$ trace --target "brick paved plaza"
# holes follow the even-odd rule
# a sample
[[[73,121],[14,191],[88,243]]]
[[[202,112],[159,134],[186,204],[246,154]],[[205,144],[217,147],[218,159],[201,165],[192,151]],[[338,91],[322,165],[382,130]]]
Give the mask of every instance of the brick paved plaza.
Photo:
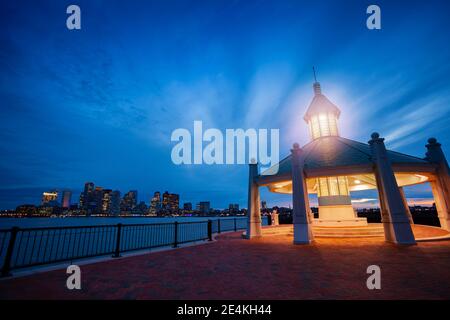
[[[250,241],[241,239],[241,232],[220,235],[216,241],[207,244],[95,263],[82,266],[82,291],[70,291],[65,288],[66,274],[64,269],[4,280],[0,281],[0,299],[450,299],[450,241],[422,242],[415,246],[398,246],[384,242],[382,238],[346,239],[317,239],[312,246],[293,246],[291,236],[272,236]],[[372,264],[380,265],[382,274],[381,281],[382,289],[369,291],[366,287],[366,267]],[[444,230],[414,226],[414,232],[417,237],[446,234]]]

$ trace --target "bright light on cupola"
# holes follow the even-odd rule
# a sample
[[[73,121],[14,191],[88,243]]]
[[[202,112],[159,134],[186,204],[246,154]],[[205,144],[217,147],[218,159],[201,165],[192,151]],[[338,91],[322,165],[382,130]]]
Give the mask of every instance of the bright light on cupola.
[[[339,135],[337,122],[340,115],[340,110],[322,94],[320,84],[316,81],[313,85],[315,96],[303,119],[307,122],[309,128],[311,139],[314,140],[321,137],[332,136],[337,136]]]
[[[308,124],[310,132],[310,135],[313,140],[321,137],[328,136],[338,136],[337,119],[335,115],[331,113],[322,113],[316,116],[312,116]]]

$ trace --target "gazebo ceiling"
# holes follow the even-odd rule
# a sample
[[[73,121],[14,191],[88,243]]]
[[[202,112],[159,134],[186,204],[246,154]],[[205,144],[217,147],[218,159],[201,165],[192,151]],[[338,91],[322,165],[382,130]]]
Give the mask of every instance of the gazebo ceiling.
[[[374,174],[357,174],[355,175],[347,176],[348,180],[349,191],[359,191],[372,189],[376,189],[376,183]],[[406,186],[413,185],[425,182],[429,180],[429,174],[427,173],[420,174],[412,173],[395,173],[396,180],[399,186]],[[288,194],[292,194],[292,184],[291,180],[286,180],[284,181],[276,182],[267,184],[267,186],[271,192]],[[317,178],[307,178],[307,185],[308,193],[317,193]]]
[[[304,146],[303,151],[305,162],[304,168],[307,179],[308,193],[317,193],[316,184],[316,177],[325,176],[335,176],[344,175],[348,177],[349,187],[349,191],[356,191],[376,188],[375,178],[372,172],[373,165],[370,146],[366,144],[352,140],[336,136],[329,136],[316,139]],[[431,174],[434,170],[434,166],[427,160],[393,151],[387,150],[388,157],[391,162],[394,169],[397,182],[399,186],[407,186],[425,182],[429,180]],[[260,185],[264,185],[268,186],[270,191],[281,193],[292,193],[291,174],[291,155],[279,162],[278,172],[276,172],[276,166],[271,167],[260,175]]]

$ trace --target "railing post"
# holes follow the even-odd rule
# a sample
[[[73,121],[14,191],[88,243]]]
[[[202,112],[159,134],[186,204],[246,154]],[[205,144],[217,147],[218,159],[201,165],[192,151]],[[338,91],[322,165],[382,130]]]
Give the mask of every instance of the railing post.
[[[221,231],[221,222],[220,217],[217,221],[217,233],[219,233],[220,235]]]
[[[236,216],[234,219],[234,231],[237,231]]]
[[[1,277],[4,277],[11,276],[10,272],[11,266],[11,261],[17,236],[19,229],[18,227],[13,227],[11,230],[11,234],[6,254],[4,262],[1,273]]]
[[[208,241],[212,241],[212,220],[208,220],[207,228],[208,236]]]
[[[120,256],[120,251],[121,237],[122,225],[120,222],[117,226],[118,230],[117,228],[116,246],[115,253],[113,256],[115,258],[121,257]]]
[[[173,246],[174,248],[178,247],[178,221],[175,221],[174,224],[174,242]]]

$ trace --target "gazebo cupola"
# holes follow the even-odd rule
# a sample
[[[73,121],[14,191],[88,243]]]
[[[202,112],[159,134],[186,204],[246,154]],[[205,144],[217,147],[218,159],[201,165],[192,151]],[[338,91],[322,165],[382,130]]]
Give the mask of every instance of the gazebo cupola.
[[[334,105],[330,100],[321,93],[321,85],[316,81],[313,85],[314,93],[314,97],[307,110],[304,116],[304,120],[307,122],[312,140],[314,140],[326,136],[339,136],[338,127],[337,123],[340,115],[340,111],[338,107]]]

